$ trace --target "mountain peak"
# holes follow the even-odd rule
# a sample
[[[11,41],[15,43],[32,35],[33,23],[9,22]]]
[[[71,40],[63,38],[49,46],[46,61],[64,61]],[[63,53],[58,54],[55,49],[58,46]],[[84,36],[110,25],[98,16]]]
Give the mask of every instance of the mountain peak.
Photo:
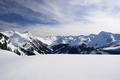
[[[102,31],[97,35],[106,34],[112,34],[112,33],[104,31]]]

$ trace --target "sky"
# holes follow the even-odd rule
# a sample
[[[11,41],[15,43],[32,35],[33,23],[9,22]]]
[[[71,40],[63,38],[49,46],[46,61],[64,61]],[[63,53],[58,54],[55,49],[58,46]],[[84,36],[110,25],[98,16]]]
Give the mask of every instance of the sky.
[[[91,33],[95,33],[96,34],[100,32],[100,31],[104,31],[116,33],[120,33],[120,29],[119,31],[120,25],[120,0],[0,0],[0,31],[10,30],[14,30],[21,31],[21,32],[28,31],[37,36],[42,36],[61,35],[81,35],[79,34],[87,35]]]

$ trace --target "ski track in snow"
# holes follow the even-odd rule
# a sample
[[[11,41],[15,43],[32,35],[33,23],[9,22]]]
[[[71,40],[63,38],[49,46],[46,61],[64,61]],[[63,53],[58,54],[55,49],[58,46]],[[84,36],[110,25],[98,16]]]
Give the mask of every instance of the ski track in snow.
[[[7,55],[0,55],[0,80],[120,80],[120,60],[120,56],[104,55],[70,55],[66,54],[62,55],[57,54],[53,55],[40,55],[28,57],[29,56],[23,56],[25,57],[14,55],[11,56]]]

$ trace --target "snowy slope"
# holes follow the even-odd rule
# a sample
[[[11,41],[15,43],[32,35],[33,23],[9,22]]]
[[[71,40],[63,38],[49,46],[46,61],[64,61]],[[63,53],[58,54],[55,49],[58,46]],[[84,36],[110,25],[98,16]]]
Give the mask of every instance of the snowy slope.
[[[20,57],[12,56],[6,57],[0,56],[0,80],[120,80],[120,75],[119,77],[120,71],[120,56],[111,56],[106,55],[102,56],[92,55],[88,56],[86,55],[82,56],[78,55],[41,55],[39,56],[34,56],[30,57],[24,56],[26,57]]]
[[[3,50],[0,49],[0,58],[2,56],[6,56],[4,57],[9,56],[18,56],[18,55],[14,53],[9,51]]]

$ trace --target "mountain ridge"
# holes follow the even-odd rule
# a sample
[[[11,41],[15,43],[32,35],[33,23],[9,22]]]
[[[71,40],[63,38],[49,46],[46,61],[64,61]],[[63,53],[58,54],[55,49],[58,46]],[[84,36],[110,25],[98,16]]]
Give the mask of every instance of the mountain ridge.
[[[11,51],[16,53],[17,54],[22,56],[26,55],[30,55],[47,54],[110,54],[114,53],[115,54],[119,54],[120,52],[120,34],[115,34],[108,32],[103,31],[98,34],[91,34],[87,36],[82,35],[76,36],[55,36],[44,38],[40,37],[36,37],[32,36],[33,35],[28,32],[22,33],[20,33],[16,31],[5,31],[0,33],[0,48],[2,49]]]

